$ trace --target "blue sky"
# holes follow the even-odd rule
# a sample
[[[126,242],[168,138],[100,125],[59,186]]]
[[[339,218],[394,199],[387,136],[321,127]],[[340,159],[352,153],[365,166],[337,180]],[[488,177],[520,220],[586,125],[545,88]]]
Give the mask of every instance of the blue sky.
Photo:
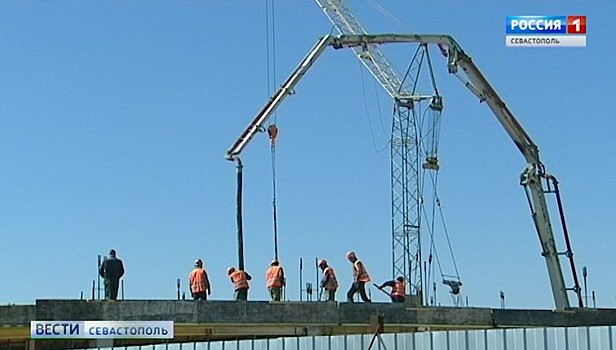
[[[236,264],[235,167],[223,155],[268,99],[265,0],[213,1],[46,1],[4,1],[0,3],[0,249],[0,303],[32,304],[36,299],[89,297],[98,257],[114,247],[126,265],[125,294],[128,299],[175,299],[177,277],[184,283],[195,258],[202,258],[213,282],[213,299],[231,299],[233,291],[224,270]],[[611,103],[616,90],[615,43],[611,29],[616,6],[612,1],[509,1],[348,1],[369,32],[444,33],[454,36],[500,94],[539,147],[547,170],[559,177],[578,270],[588,265],[588,291],[595,290],[597,307],[616,306],[616,283],[613,278],[616,217],[613,179],[616,124]],[[342,301],[351,280],[351,267],[343,255],[352,248],[364,262],[376,282],[391,278],[391,247],[388,134],[392,105],[350,51],[327,50],[280,109],[276,118],[280,133],[276,156],[278,215],[280,256],[288,277],[287,299],[298,300],[299,257],[305,260],[304,280],[315,281],[314,257],[327,257],[342,283],[337,298]],[[491,113],[453,77],[447,75],[445,61],[435,55],[438,84],[445,101],[440,144],[440,196],[464,291],[471,306],[499,307],[499,291],[505,291],[507,307],[553,308],[553,302],[546,268],[518,178],[525,162]],[[245,255],[247,271],[254,276],[249,299],[266,300],[264,273],[273,255],[270,151],[266,135],[259,135],[243,153]],[[319,38],[333,30],[328,20],[312,0],[276,2],[276,81],[281,83]],[[507,48],[504,44],[506,15],[575,15],[588,16],[587,48]],[[414,47],[387,48],[385,52],[404,64]],[[438,301],[450,306],[446,290],[439,285]],[[383,301],[386,297],[372,288],[373,299]],[[391,16],[374,6],[380,4]]]

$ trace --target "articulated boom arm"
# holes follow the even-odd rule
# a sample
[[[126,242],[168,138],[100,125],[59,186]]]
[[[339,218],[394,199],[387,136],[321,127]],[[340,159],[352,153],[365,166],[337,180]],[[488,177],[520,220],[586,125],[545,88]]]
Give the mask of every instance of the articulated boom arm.
[[[562,210],[558,189],[558,183],[554,177],[545,173],[545,169],[539,158],[539,151],[537,147],[506,105],[468,56],[461,51],[454,40],[450,37],[449,54],[455,54],[455,61],[452,62],[450,56],[450,73],[458,73],[452,64],[453,62],[464,71],[469,81],[462,80],[467,88],[487,104],[516,145],[526,160],[527,165],[521,176],[521,183],[527,190],[532,217],[542,246],[542,255],[545,257],[555,303],[557,309],[565,309],[570,307],[567,289],[576,292],[579,306],[583,306],[572,252]],[[559,258],[560,254],[557,250],[543,186],[545,180],[549,189],[551,180],[556,189],[556,193],[567,247],[567,251],[562,254],[569,258],[574,285],[571,289],[566,287]],[[453,53],[451,48],[455,48]]]
[[[227,150],[227,159],[235,160],[258,131],[263,130],[263,125],[288,94],[292,93],[294,87],[328,46],[338,49],[346,47],[363,49],[386,43],[413,43],[438,45],[441,50],[448,58],[448,70],[460,78],[467,88],[483,102],[487,104],[525,158],[527,165],[521,176],[521,183],[527,189],[532,215],[542,247],[542,254],[545,258],[554,298],[557,309],[565,309],[570,307],[567,291],[572,289],[577,293],[580,306],[582,306],[580,290],[563,216],[561,211],[561,219],[567,242],[567,251],[561,254],[557,250],[542,181],[552,181],[557,189],[557,183],[554,177],[546,174],[536,146],[520,124],[480,71],[452,37],[447,35],[407,35],[391,34],[371,35],[363,34],[361,35],[328,35],[321,38],[281,87],[275,93],[234,144]],[[566,288],[559,257],[559,255],[565,255],[569,258],[573,276],[574,287]],[[386,85],[377,77],[391,95]],[[459,67],[465,75],[460,75]],[[400,84],[396,88],[401,89]]]
[[[293,72],[275,93],[252,121],[247,128],[236,141],[227,151],[227,159],[232,160],[238,156],[258,131],[263,130],[263,125],[278,107],[288,94],[292,94],[295,86],[325,49],[331,44],[333,36],[323,36],[316,44]]]

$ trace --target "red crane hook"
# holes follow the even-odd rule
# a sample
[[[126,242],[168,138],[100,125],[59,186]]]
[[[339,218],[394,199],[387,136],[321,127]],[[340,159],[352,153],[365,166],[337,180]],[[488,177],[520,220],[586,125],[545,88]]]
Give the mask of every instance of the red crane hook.
[[[270,140],[271,144],[274,145],[278,134],[278,129],[275,124],[273,124],[269,126],[267,130]]]

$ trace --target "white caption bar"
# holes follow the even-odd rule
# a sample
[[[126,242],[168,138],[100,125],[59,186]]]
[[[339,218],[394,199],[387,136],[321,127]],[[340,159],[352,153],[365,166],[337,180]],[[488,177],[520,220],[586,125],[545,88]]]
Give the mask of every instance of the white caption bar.
[[[534,35],[536,36],[528,35],[508,35],[506,38],[506,46],[509,47],[586,47],[586,35]]]

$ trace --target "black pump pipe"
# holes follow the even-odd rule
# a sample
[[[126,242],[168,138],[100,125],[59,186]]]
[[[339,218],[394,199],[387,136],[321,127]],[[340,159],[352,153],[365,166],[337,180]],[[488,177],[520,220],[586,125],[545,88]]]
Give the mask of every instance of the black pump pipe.
[[[243,240],[243,235],[242,212],[242,172],[243,166],[241,161],[239,157],[235,157],[237,164],[237,196],[236,201],[237,223],[237,230],[238,252],[238,269],[242,271],[244,270],[244,263]]]

